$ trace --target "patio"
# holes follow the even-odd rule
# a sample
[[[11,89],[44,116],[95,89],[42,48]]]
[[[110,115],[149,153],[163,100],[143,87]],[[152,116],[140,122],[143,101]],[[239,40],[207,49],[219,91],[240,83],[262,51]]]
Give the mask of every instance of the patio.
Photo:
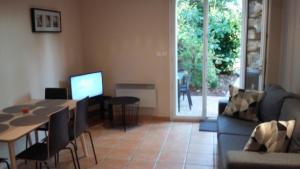
[[[222,78],[220,78],[222,82],[223,86],[221,90],[223,91],[223,96],[207,96],[207,117],[211,119],[213,119],[217,118],[218,114],[218,107],[219,99],[229,98],[229,92],[227,89],[227,88],[229,84],[233,84],[235,86],[239,86],[240,82],[240,78],[238,77],[233,79],[224,77]],[[184,100],[182,96],[180,98],[180,112],[177,113],[177,115],[182,116],[201,116],[202,112],[202,96],[200,95],[192,95],[191,97],[193,106],[192,104],[192,106],[190,110],[189,107],[187,96],[184,97]]]
[[[191,96],[193,105],[190,110],[189,107],[188,101],[186,97],[183,99],[181,96],[180,105],[180,113],[179,111],[177,115],[182,116],[200,116],[202,112],[202,96]],[[207,99],[207,117],[210,118],[217,118],[218,114],[218,105],[219,99],[223,98],[225,97],[212,96],[208,96]]]

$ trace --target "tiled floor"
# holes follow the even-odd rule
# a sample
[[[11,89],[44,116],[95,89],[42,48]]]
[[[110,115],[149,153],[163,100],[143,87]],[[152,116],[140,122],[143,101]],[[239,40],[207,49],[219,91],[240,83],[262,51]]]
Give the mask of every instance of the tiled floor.
[[[97,153],[99,161],[98,165],[95,164],[91,151],[90,146],[89,147],[90,157],[84,158],[80,150],[80,161],[82,169],[153,169],[151,168],[160,169],[216,169],[216,134],[207,132],[198,132],[198,123],[162,122],[164,121],[151,120],[141,120],[139,127],[130,128],[126,133],[120,129],[109,129],[105,128],[101,125],[94,126],[91,130],[94,138]],[[74,168],[70,156],[67,152],[65,153],[61,153],[60,163],[58,168],[63,169]],[[33,162],[26,165],[20,165],[20,168],[34,168]],[[54,168],[53,159],[51,163],[51,168]]]

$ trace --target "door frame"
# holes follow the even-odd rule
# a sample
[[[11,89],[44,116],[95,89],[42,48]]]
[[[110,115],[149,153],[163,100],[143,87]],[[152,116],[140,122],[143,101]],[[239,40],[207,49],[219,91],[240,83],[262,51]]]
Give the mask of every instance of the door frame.
[[[262,63],[261,69],[261,73],[259,81],[259,86],[258,86],[261,91],[264,89],[266,73],[266,58],[268,43],[268,31],[269,11],[270,9],[269,0],[263,0],[263,5],[262,22],[262,28],[261,39],[262,43],[261,50],[261,65]]]
[[[242,22],[241,42],[241,49],[240,66],[240,88],[246,89],[245,88],[246,74],[247,60],[246,58],[247,54],[247,50],[246,52],[247,46],[247,42],[248,34],[247,36],[248,30],[248,0],[243,0],[242,5]]]
[[[169,40],[170,44],[169,43],[170,63],[171,63],[170,66],[170,118],[172,121],[175,120],[177,111],[177,91],[176,89],[177,87],[176,79],[177,62],[176,63],[177,57],[177,44],[176,46],[177,38],[176,29],[177,25],[176,12],[176,0],[169,0],[169,32],[170,32],[169,36]]]
[[[262,10],[261,31],[261,36],[260,59],[261,65],[259,69],[260,73],[258,81],[258,90],[262,91],[264,89],[266,73],[266,62],[268,43],[268,29],[269,11],[270,9],[269,0],[262,0],[263,10]],[[241,83],[241,87],[245,89],[246,87],[246,81],[247,77],[246,73],[247,67],[247,53],[248,33],[248,18],[249,20],[248,14],[249,8],[248,10],[249,0],[243,0],[243,11],[247,11],[243,13],[243,26],[242,38],[244,38],[241,44],[242,44],[242,54],[244,69],[241,69],[243,77],[240,78],[244,80]]]
[[[170,35],[169,33],[170,48],[169,46],[170,52],[169,50],[170,56],[170,64],[171,62],[170,69],[170,118],[172,121],[181,120],[186,121],[184,120],[193,121],[198,121],[204,119],[203,117],[199,116],[177,116],[178,100],[177,101],[178,97],[177,98],[178,93],[177,86],[177,66],[178,68],[177,61],[177,32],[176,27],[177,29],[177,23],[176,6],[177,0],[169,0],[169,29]]]

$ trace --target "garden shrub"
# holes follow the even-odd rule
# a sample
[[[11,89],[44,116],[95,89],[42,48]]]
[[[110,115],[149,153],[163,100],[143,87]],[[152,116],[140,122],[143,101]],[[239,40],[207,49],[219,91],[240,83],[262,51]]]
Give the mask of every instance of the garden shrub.
[[[211,0],[210,3],[209,40],[209,49],[207,77],[209,88],[216,88],[219,82],[218,75],[220,73],[231,73],[234,69],[234,65],[239,55],[239,38],[240,32],[239,13],[235,12],[229,11],[228,2],[235,2],[238,0]],[[203,44],[203,5],[201,0],[177,0],[177,8],[178,16],[177,14],[178,36],[178,59],[183,69],[189,72],[192,76],[191,86],[199,90],[202,86],[202,66]]]
[[[215,66],[220,72],[220,73],[231,74],[233,73],[235,68],[234,65],[239,57],[240,55],[240,46],[241,26],[240,19],[241,21],[241,16],[240,12],[237,8],[237,6],[231,6],[225,3],[223,8],[218,8],[210,7],[210,30],[209,34],[210,40],[210,49],[212,49],[214,54],[213,59]],[[217,2],[221,0],[215,0],[214,3],[219,3]]]

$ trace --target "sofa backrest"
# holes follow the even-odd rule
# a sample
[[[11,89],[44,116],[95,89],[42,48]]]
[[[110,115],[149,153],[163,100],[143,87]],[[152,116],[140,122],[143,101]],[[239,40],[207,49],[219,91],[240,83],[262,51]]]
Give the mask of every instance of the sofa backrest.
[[[280,115],[279,120],[287,121],[288,120],[294,120],[296,121],[293,133],[288,151],[291,152],[296,153],[300,153],[300,99],[298,98],[286,98],[283,103]]]
[[[288,92],[281,87],[277,85],[273,85],[268,87],[267,87],[264,94],[264,98],[262,100],[260,104],[259,112],[258,116],[260,121],[265,122],[273,120],[278,120],[283,102],[285,98],[289,97],[292,94]]]

